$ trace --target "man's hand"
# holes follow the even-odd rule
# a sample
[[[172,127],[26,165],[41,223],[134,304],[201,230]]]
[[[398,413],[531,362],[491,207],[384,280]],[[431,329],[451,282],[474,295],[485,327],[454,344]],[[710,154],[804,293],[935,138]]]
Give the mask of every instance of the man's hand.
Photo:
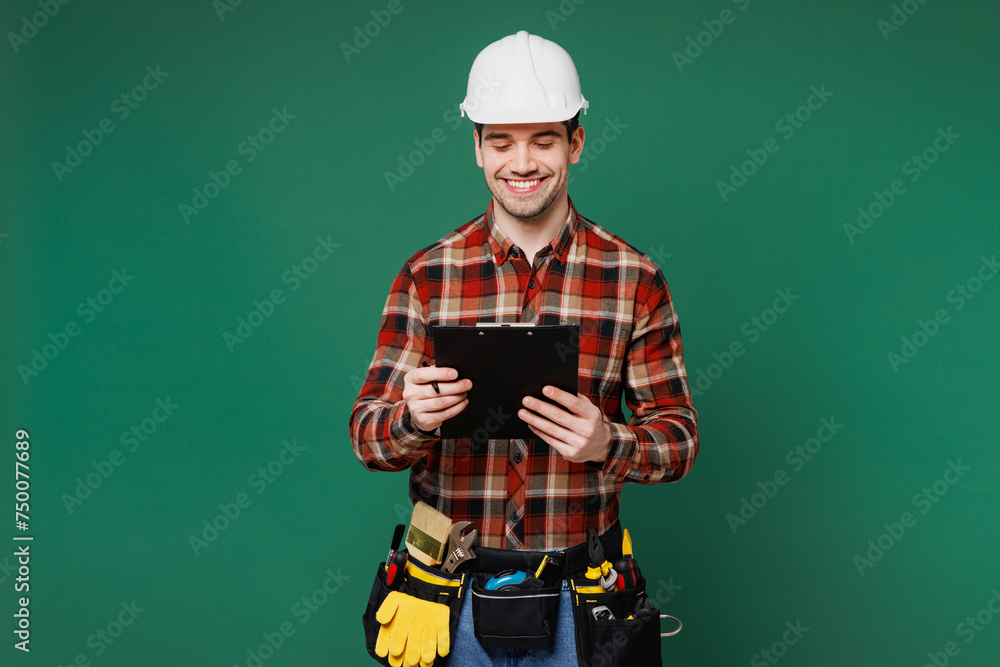
[[[529,425],[531,430],[571,462],[606,461],[613,440],[611,428],[604,420],[603,412],[582,394],[573,395],[552,386],[544,386],[543,396],[555,401],[565,409],[534,397],[525,397],[522,402],[528,410],[519,410],[518,416]]]
[[[455,381],[459,375],[455,369],[435,366],[428,366],[413,369],[404,376],[403,398],[408,408],[412,424],[418,429],[429,432],[433,431],[444,421],[460,413],[468,404],[466,394],[472,386],[471,380],[466,379]],[[435,389],[431,382],[437,382],[439,393]]]

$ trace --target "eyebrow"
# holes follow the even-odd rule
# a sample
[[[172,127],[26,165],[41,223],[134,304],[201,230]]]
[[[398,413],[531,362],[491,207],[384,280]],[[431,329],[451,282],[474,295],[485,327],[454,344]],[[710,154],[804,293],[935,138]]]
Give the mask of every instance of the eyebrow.
[[[512,134],[505,132],[490,131],[482,138],[487,141],[498,139],[512,139]],[[539,131],[531,135],[531,138],[535,138],[549,136],[560,138],[564,136],[557,131],[550,129]]]

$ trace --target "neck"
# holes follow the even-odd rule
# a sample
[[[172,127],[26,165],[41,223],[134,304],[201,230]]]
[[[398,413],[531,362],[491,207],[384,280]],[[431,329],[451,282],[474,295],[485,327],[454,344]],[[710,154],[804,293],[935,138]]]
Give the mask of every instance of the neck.
[[[568,217],[569,209],[568,197],[564,195],[536,217],[530,218],[519,218],[512,216],[494,201],[493,213],[495,222],[513,243],[526,253],[529,263],[533,263],[533,259],[536,253],[544,247],[556,237]]]

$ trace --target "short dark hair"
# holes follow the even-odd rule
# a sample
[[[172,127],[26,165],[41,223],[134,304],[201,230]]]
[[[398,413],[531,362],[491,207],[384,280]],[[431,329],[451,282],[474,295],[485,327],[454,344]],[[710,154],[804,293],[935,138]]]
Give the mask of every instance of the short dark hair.
[[[580,112],[578,111],[573,117],[562,122],[566,128],[568,141],[571,141],[574,132],[579,125],[579,118]],[[475,123],[475,129],[479,138],[480,146],[482,141],[482,130],[484,125],[480,123]]]

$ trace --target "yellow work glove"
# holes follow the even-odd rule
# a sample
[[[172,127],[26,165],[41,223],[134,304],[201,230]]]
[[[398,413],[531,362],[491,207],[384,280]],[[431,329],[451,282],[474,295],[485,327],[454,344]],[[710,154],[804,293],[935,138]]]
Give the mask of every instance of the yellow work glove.
[[[375,648],[376,656],[387,657],[391,667],[431,667],[437,655],[446,656],[450,648],[449,627],[450,619],[449,608],[445,605],[421,599],[391,590],[376,613],[376,619],[381,625]]]

